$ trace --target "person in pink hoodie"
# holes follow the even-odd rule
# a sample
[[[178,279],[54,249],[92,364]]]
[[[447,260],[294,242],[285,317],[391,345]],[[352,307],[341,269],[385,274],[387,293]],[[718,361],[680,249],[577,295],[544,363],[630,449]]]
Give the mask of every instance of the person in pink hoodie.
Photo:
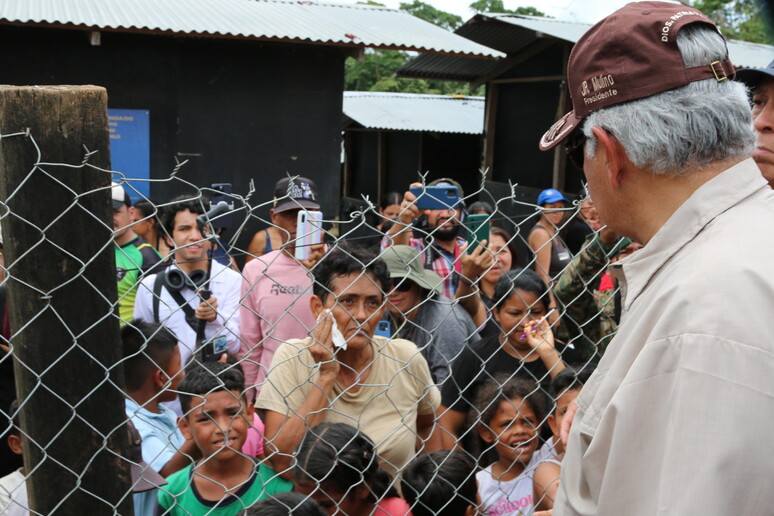
[[[313,282],[309,270],[322,254],[323,245],[313,246],[310,258],[301,262],[295,258],[296,221],[299,210],[320,210],[316,185],[313,181],[303,177],[279,179],[274,188],[274,205],[270,212],[272,224],[279,229],[282,236],[282,247],[249,261],[244,268],[241,294],[240,325],[241,342],[239,354],[240,363],[244,372],[248,399],[254,401],[266,377],[274,352],[283,341],[293,338],[305,338],[316,323],[310,308]]]

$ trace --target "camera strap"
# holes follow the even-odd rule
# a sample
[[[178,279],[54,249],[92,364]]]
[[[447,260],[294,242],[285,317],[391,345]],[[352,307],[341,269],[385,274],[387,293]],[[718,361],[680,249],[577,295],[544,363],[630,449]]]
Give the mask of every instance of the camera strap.
[[[183,311],[185,316],[186,323],[195,331],[197,330],[197,320],[195,316],[195,311],[178,290],[167,289],[172,298]],[[166,270],[157,274],[154,282],[153,295],[153,314],[154,322],[161,323],[159,314],[160,302],[160,298],[162,289],[165,285],[167,271]]]

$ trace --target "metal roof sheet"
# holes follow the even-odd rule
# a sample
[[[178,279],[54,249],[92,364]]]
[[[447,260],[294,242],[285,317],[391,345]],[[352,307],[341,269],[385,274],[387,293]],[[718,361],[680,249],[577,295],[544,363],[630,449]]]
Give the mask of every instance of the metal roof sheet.
[[[520,50],[537,39],[548,37],[569,42],[574,44],[593,24],[547,18],[505,14],[487,14],[475,16],[454,32],[473,40],[511,55],[517,54]],[[417,77],[426,77],[473,81],[496,70],[497,64],[492,62],[476,62],[470,59],[433,55],[421,55],[405,64],[398,72],[398,76]],[[774,46],[732,40],[728,40],[728,47],[731,60],[737,67],[765,67],[774,57]]]
[[[173,34],[177,35],[222,37],[383,48],[492,58],[503,57],[501,53],[448,31],[404,12],[387,7],[284,0],[1,0],[0,5],[0,23],[52,26],[57,27]]]
[[[483,97],[461,97],[434,95],[375,92],[344,92],[343,111],[345,116],[367,129],[476,134],[483,133],[485,101]]]

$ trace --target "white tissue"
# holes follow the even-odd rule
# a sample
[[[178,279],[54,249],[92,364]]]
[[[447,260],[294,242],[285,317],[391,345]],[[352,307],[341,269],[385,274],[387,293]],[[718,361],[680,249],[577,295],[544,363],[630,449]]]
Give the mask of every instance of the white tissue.
[[[331,314],[332,324],[331,338],[334,348],[340,348],[346,351],[347,347],[347,342],[345,338],[341,332],[338,328],[335,318]],[[317,320],[318,323],[322,321],[325,317],[332,313],[330,310],[324,310],[319,316]]]
[[[333,318],[333,324],[332,328],[331,337],[334,347],[340,348],[346,351],[347,347],[347,342],[345,338],[341,332],[338,328],[335,318]]]

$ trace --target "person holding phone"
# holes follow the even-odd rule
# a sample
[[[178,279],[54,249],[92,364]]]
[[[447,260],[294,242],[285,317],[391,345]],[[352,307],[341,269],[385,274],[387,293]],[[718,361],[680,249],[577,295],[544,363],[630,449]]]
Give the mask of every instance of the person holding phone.
[[[248,399],[252,401],[261,389],[276,349],[287,339],[303,337],[316,325],[309,304],[312,293],[312,280],[309,270],[323,254],[323,244],[312,246],[307,260],[298,260],[295,255],[299,211],[320,211],[320,206],[316,184],[312,180],[303,177],[285,178],[277,181],[274,190],[274,204],[270,212],[272,223],[280,233],[282,242],[280,247],[247,263],[243,271],[241,317],[241,341],[239,357],[245,376]]]
[[[396,245],[382,252],[381,257],[387,265],[392,283],[388,295],[388,315],[395,336],[415,343],[427,361],[435,384],[442,385],[449,374],[449,364],[460,353],[463,348],[479,340],[477,329],[467,312],[458,304],[441,294],[442,279],[434,272],[423,268],[421,254],[410,246]]]
[[[427,186],[447,187],[453,194],[456,189],[456,197],[451,195],[447,198],[455,204],[443,207],[443,203],[438,203],[439,207],[434,209],[420,209],[417,196],[409,190],[405,192],[398,217],[382,241],[382,250],[393,245],[408,245],[414,248],[422,255],[423,267],[432,270],[443,279],[442,294],[450,299],[454,298],[459,282],[459,275],[462,265],[460,259],[466,242],[460,235],[464,211],[464,193],[459,183],[451,178],[441,178],[431,182]],[[422,188],[422,183],[413,183],[409,188]]]

